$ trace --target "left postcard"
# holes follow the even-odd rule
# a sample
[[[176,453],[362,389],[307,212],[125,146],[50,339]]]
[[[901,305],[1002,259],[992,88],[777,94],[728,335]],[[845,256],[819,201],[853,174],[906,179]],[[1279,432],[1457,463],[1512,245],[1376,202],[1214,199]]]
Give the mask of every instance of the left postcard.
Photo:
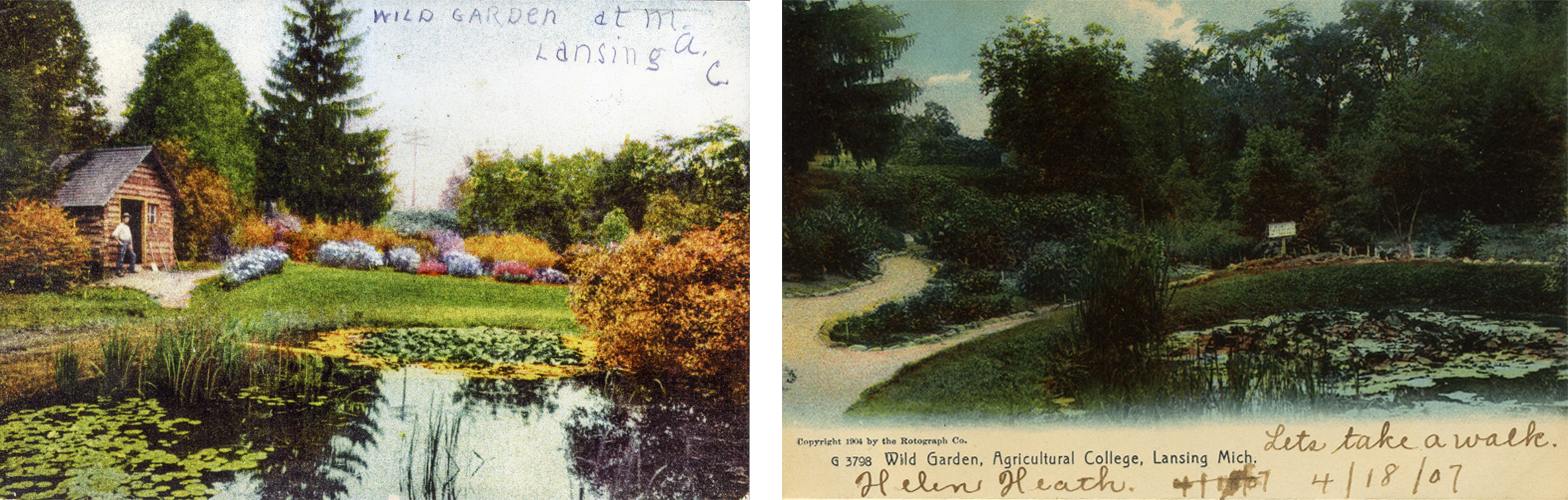
[[[750,13],[747,3],[604,3],[306,0],[245,2],[23,2],[0,3],[0,498],[742,498],[749,490]]]

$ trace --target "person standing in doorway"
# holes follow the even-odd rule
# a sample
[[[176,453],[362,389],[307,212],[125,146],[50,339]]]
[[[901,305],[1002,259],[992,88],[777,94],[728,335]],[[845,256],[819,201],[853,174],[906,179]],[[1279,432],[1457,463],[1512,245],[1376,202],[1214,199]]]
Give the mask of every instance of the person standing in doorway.
[[[116,271],[117,275],[123,276],[125,267],[129,264],[132,273],[134,273],[137,256],[134,251],[132,230],[129,225],[131,218],[131,214],[126,214],[122,216],[122,221],[112,233],[112,237],[116,239],[120,245],[120,249]]]

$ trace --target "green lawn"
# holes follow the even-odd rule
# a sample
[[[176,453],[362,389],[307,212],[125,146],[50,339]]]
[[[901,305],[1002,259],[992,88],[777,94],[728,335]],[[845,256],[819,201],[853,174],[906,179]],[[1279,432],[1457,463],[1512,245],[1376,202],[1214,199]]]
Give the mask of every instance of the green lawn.
[[[257,317],[272,311],[292,311],[341,317],[349,323],[380,326],[414,326],[447,327],[489,326],[570,331],[580,331],[566,302],[570,291],[564,286],[503,284],[486,277],[467,278],[419,276],[385,270],[369,271],[348,270],[291,262],[279,274],[266,276],[225,291],[218,286],[215,279],[199,286],[193,295],[190,310],[236,317]]]
[[[1389,306],[1538,314],[1561,316],[1568,312],[1568,296],[1542,291],[1546,267],[1536,266],[1409,262],[1335,266],[1232,276],[1178,291],[1171,303],[1170,322],[1178,329],[1218,324],[1231,319],[1300,310]],[[893,378],[867,390],[848,413],[863,415],[966,413],[1019,414],[1056,408],[1058,397],[1085,399],[1057,382],[1073,373],[1072,361],[1063,348],[1072,332],[1075,310],[1062,310],[1009,330],[961,344],[903,368]]]
[[[24,328],[45,326],[62,327],[75,327],[93,323],[125,319],[154,317],[166,314],[162,307],[145,293],[135,289],[86,287],[63,293],[11,294],[0,293],[0,329]]]

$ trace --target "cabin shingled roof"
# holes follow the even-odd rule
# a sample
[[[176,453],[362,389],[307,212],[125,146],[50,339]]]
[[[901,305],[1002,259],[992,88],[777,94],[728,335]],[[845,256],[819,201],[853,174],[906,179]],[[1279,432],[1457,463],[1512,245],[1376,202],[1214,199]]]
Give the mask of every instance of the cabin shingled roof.
[[[56,193],[55,202],[57,206],[67,207],[82,206],[105,206],[118,189],[153,151],[152,145],[120,148],[100,149],[61,155],[49,167],[53,169],[68,168],[74,170],[69,179]]]

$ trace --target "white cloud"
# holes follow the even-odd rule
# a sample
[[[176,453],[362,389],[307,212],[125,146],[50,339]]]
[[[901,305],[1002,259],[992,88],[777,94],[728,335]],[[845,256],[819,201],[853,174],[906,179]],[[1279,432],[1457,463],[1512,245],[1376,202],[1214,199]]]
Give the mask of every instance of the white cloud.
[[[1197,20],[1184,14],[1183,8],[1180,2],[1174,1],[1163,7],[1153,0],[1125,0],[1125,5],[1130,13],[1146,22],[1153,23],[1159,30],[1155,36],[1160,39],[1180,41],[1184,45],[1194,45],[1197,41],[1197,29],[1199,25]]]
[[[925,88],[940,86],[968,81],[972,73],[969,69],[961,73],[943,74],[935,75],[927,78],[923,84]]]

